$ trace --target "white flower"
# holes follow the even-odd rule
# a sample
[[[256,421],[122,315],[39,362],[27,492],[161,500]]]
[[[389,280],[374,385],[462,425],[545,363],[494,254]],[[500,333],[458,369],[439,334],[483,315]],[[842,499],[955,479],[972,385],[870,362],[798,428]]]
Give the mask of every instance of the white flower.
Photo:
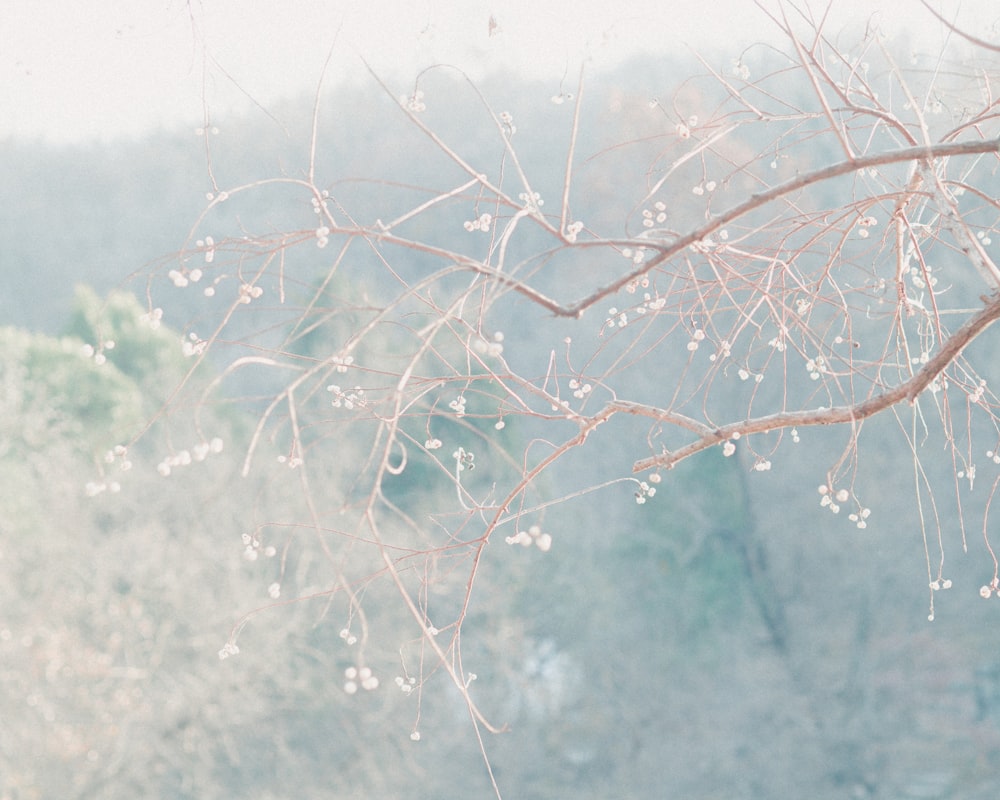
[[[173,282],[176,287],[181,288],[188,286],[188,278],[178,270],[170,270],[168,273],[168,277]]]

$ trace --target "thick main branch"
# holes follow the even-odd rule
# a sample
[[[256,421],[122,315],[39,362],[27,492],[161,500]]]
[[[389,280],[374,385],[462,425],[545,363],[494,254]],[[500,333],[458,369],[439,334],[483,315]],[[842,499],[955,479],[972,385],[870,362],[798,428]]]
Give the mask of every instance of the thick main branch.
[[[635,280],[689,247],[703,241],[718,230],[737,219],[777,199],[813,184],[855,172],[886,164],[994,152],[1000,152],[1000,139],[944,143],[906,148],[879,154],[857,157],[802,174],[770,189],[750,195],[746,200],[707,222],[698,228],[664,246],[652,239],[642,243],[647,246],[660,250],[655,257],[577,302],[565,307],[552,310],[560,316],[579,317],[587,308]]]
[[[911,403],[957,358],[964,348],[1000,317],[1000,296],[994,295],[986,306],[945,341],[941,349],[917,372],[908,380],[891,389],[855,404],[798,411],[786,411],[749,419],[715,428],[698,423],[685,416],[643,405],[614,401],[608,405],[614,412],[636,414],[675,424],[701,433],[699,438],[679,449],[637,461],[633,464],[633,473],[658,468],[669,468],[700,451],[734,437],[788,428],[861,421],[905,400]]]

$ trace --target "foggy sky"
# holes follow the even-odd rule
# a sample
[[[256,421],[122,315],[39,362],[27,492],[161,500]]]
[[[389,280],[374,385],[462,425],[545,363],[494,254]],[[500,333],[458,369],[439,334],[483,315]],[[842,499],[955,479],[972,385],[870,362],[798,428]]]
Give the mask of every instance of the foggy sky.
[[[672,54],[686,49],[734,60],[753,41],[776,40],[776,29],[752,0],[713,0],[710,20],[701,2],[609,2],[605,0],[386,0],[372,4],[324,0],[275,4],[261,0],[98,0],[90,4],[67,0],[5,0],[0,15],[0,136],[66,142],[141,134],[159,126],[200,125],[207,111],[214,118],[252,102],[263,104],[314,89],[329,55],[327,83],[370,81],[364,60],[385,80],[406,83],[423,67],[442,62],[457,66],[476,78],[502,69],[553,82],[554,91],[563,75],[573,82],[584,59],[591,70],[609,66],[637,53]],[[870,21],[890,37],[906,32],[929,48],[940,48],[946,32],[916,0],[834,0],[826,30],[834,36],[849,25],[863,32]],[[980,37],[996,37],[1000,23],[994,0],[934,1]],[[776,0],[765,0],[768,8],[777,9]],[[814,14],[826,7],[813,2]],[[795,10],[786,4],[791,20]]]

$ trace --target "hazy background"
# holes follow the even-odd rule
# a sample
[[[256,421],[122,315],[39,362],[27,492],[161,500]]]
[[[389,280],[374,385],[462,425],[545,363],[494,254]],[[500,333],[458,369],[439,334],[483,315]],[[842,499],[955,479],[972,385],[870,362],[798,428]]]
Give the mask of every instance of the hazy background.
[[[339,632],[356,623],[342,606],[307,602],[269,610],[246,626],[239,656],[220,661],[217,653],[241,615],[270,603],[278,558],[244,559],[244,536],[267,521],[306,518],[280,442],[268,442],[248,479],[238,472],[268,378],[251,373],[240,386],[245,404],[205,405],[197,429],[191,415],[218,362],[192,376],[190,400],[131,453],[136,465],[120,488],[90,497],[110,444],[131,439],[191,364],[178,353],[183,331],[207,331],[219,306],[171,287],[164,274],[189,236],[309,228],[315,220],[304,198],[261,192],[229,202],[196,227],[214,176],[223,187],[306,168],[314,88],[330,55],[320,116],[321,168],[333,183],[361,175],[427,186],[445,180],[439,157],[370,78],[361,58],[402,93],[422,68],[445,61],[469,73],[492,103],[515,114],[523,164],[540,185],[559,187],[570,107],[550,102],[561,91],[574,91],[581,62],[589,73],[580,137],[581,173],[595,188],[574,207],[588,223],[612,225],[634,203],[663,131],[662,115],[648,104],[705,67],[731,69],[748,43],[774,36],[752,2],[713,3],[710,23],[699,4],[635,3],[387,3],[362,11],[354,4],[230,2],[99,3],[13,2],[0,15],[0,456],[0,798],[447,798],[490,797],[490,788],[465,708],[438,674],[420,705],[393,682],[415,631],[392,592],[375,583],[364,597],[374,630],[368,656],[383,684],[376,692],[345,693],[344,672],[356,657]],[[880,504],[864,532],[820,510],[814,485],[844,445],[837,431],[810,431],[765,473],[710,452],[670,474],[654,501],[639,507],[622,487],[558,507],[546,523],[556,539],[551,553],[495,545],[481,571],[462,651],[478,673],[477,698],[512,732],[486,740],[499,783],[510,798],[954,798],[994,797],[1000,753],[1000,664],[995,645],[996,608],[977,596],[988,576],[981,540],[966,555],[949,539],[951,590],[938,595],[937,621],[928,624],[926,574],[908,454],[889,418],[867,425],[862,473]],[[870,21],[931,73],[947,33],[915,3],[834,3],[829,30],[856,44]],[[492,169],[502,148],[458,75],[441,69],[424,80],[435,127]],[[554,496],[628,472],[639,438],[629,424],[615,422],[541,488]],[[567,330],[526,304],[503,305],[508,354],[544,364]],[[367,443],[345,426],[309,455],[332,495],[343,488]],[[329,587],[328,562],[297,540],[281,590],[285,599]],[[195,445],[204,432],[226,438],[227,448],[164,479],[156,470],[166,451]],[[387,492],[416,515],[438,500],[425,474],[410,468]],[[994,4],[941,4],[980,36],[996,36]],[[382,213],[386,195],[343,181],[342,198],[366,221]],[[299,292],[326,273],[330,251],[294,251]],[[636,368],[629,389],[654,398],[677,372],[666,359],[650,372]],[[267,305],[238,318],[234,339],[262,326],[279,336],[288,322]],[[359,260],[341,292],[378,291],[379,267]],[[303,355],[326,354],[350,320],[298,343]],[[156,273],[150,292],[167,312],[156,331],[145,322],[147,276]],[[103,338],[119,341],[100,369],[80,348]],[[928,456],[928,481],[948,482],[952,464]],[[719,394],[724,414],[745,414],[746,399]],[[439,603],[461,595],[462,583],[441,580]],[[937,508],[947,527],[956,510],[947,496]],[[646,149],[616,150],[622,140],[646,143]],[[512,423],[505,436],[532,436]],[[219,133],[195,135],[207,120]],[[468,235],[455,224],[456,249]]]
[[[563,77],[571,87],[583,62],[598,72],[639,54],[670,59],[693,52],[737,58],[754,41],[777,41],[774,27],[752,0],[713,1],[710,14],[702,3],[634,0],[614,4],[590,0],[497,3],[455,0],[400,2],[291,2],[278,5],[258,0],[172,0],[144,3],[108,0],[83,5],[65,0],[8,0],[0,11],[0,136],[65,142],[141,134],[166,125],[200,126],[206,114],[223,127],[228,114],[252,101],[268,106],[278,99],[313,91],[327,63],[327,85],[370,86],[362,59],[385,79],[408,81],[422,68],[438,63],[452,64],[476,79],[501,73],[549,82],[554,93]],[[907,39],[934,51],[949,34],[916,0],[834,0],[828,11],[824,3],[801,4],[817,18],[828,15],[827,32],[880,30],[891,40]],[[996,37],[995,4],[988,0],[934,3],[945,16],[984,38]]]

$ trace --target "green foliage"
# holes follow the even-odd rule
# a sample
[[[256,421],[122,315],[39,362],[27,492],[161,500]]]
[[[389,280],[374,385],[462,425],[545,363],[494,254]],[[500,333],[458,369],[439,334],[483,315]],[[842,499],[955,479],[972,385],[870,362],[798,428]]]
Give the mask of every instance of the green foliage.
[[[91,455],[108,444],[134,432],[143,419],[141,395],[135,382],[110,363],[99,364],[86,355],[84,342],[70,337],[56,338],[9,328],[0,328],[0,375],[2,414],[0,422],[0,442],[20,452],[48,447],[58,442],[71,447],[77,452]]]
[[[104,300],[89,286],[80,285],[76,288],[73,307],[65,333],[99,348],[113,341],[113,346],[102,350],[108,361],[113,364],[124,374],[144,385],[158,378],[167,385],[184,374],[185,362],[176,334],[159,325],[159,320],[151,318],[133,295],[119,290],[113,291]]]

